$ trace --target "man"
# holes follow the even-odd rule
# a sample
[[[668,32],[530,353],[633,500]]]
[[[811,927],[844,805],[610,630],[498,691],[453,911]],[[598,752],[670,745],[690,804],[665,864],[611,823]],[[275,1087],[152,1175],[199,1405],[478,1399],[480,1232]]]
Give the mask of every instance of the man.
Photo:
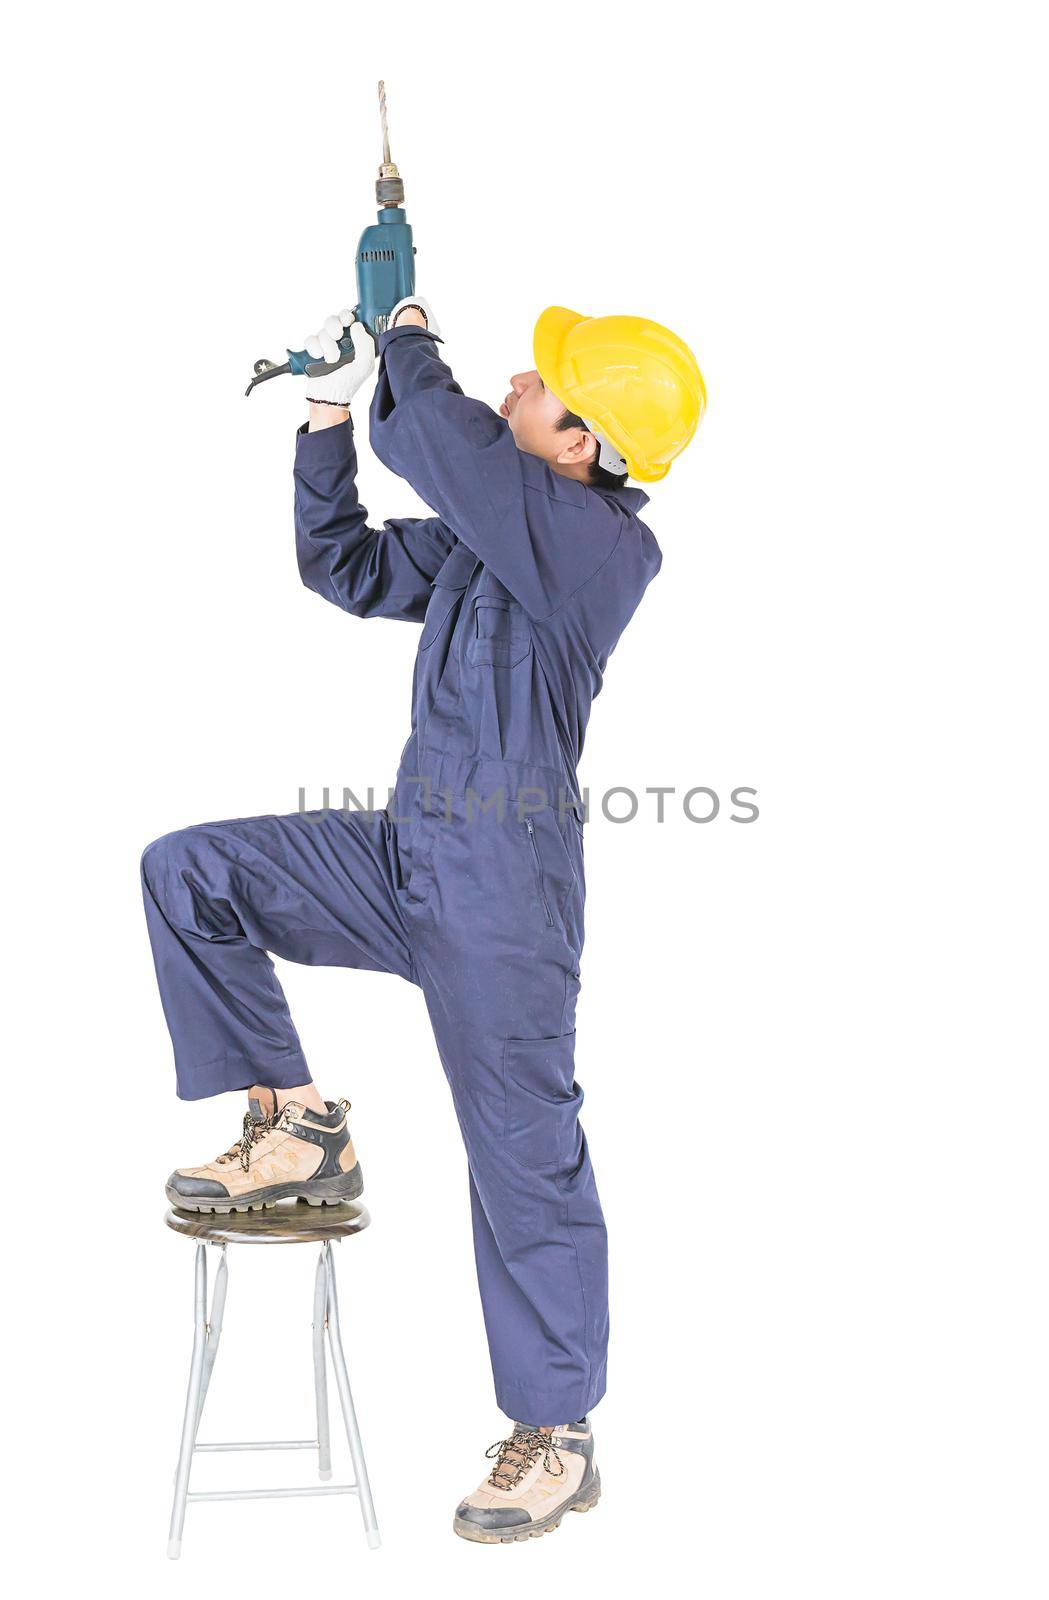
[[[693,435],[706,401],[701,375],[689,348],[660,325],[630,317],[586,319],[559,307],[544,311],[535,328],[536,370],[516,375],[499,413],[464,396],[440,356],[438,330],[424,300],[399,305],[383,337],[369,432],[376,455],[417,490],[436,515],[369,528],[357,496],[350,402],[376,365],[371,336],[353,323],[354,362],[307,384],[310,419],[296,441],[296,524],[299,569],[308,587],[355,615],[421,622],[410,735],[387,811],[266,817],[189,828],[156,841],[143,855],[144,902],[183,1099],[249,1088],[242,1140],[214,1162],[173,1172],[166,1193],[182,1209],[229,1211],[293,1196],[317,1203],[357,1196],[363,1185],[342,1102],[324,1101],[313,1083],[267,951],[293,961],[392,972],[422,987],[468,1154],[476,1260],[499,1406],[516,1423],[481,1487],[458,1505],[454,1530],[475,1542],[511,1542],[554,1529],[567,1509],[587,1510],[600,1495],[588,1414],[604,1393],[608,1326],[606,1236],[573,1080],[574,1019],[583,935],[583,816],[576,773],[588,717],[609,656],[662,560],[654,538],[638,516],[647,498],[624,478],[660,479]],[[331,363],[352,316],[343,312],[306,344],[314,357]]]

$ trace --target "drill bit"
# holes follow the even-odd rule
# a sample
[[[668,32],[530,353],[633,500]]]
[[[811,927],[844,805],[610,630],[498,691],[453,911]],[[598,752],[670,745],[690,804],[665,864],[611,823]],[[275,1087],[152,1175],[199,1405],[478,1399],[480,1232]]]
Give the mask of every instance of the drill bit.
[[[383,164],[387,166],[392,165],[391,160],[387,121],[386,98],[384,81],[379,79],[378,88],[378,93],[383,149]]]

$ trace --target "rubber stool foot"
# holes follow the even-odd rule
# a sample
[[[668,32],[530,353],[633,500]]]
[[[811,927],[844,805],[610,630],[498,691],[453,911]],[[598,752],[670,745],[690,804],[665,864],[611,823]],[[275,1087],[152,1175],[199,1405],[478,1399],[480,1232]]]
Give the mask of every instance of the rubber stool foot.
[[[370,1549],[378,1549],[381,1545],[381,1539],[378,1531],[367,1531],[367,1542]]]
[[[332,1468],[327,1469],[319,1469],[318,1474],[319,1478],[323,1481],[329,1481],[332,1477]]]
[[[168,1559],[175,1560],[180,1559],[181,1549],[181,1539],[172,1539],[168,1541],[167,1553]]]

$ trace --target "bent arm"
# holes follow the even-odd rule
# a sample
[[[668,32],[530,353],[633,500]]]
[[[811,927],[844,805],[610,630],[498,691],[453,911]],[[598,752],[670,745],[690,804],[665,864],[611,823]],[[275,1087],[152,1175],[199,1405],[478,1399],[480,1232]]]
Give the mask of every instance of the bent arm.
[[[441,358],[433,333],[415,326],[399,326],[382,335],[380,373],[370,412],[371,442],[377,456],[416,490],[534,618],[549,615],[596,572],[616,547],[625,520],[614,505],[579,482],[556,474],[539,458],[519,451],[507,423],[484,403],[466,397]]]
[[[457,539],[438,517],[423,519],[390,519],[379,530],[367,527],[367,510],[360,504],[356,487],[357,460],[350,421],[315,432],[300,431],[297,437],[294,473],[296,550],[303,584],[339,607],[359,617],[382,617],[421,622],[431,595],[432,581]]]

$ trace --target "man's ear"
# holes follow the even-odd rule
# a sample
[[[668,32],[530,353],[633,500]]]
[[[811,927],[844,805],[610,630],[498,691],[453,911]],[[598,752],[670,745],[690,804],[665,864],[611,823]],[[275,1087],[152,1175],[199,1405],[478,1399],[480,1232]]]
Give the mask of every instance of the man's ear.
[[[568,429],[564,435],[566,444],[556,458],[556,464],[570,466],[587,465],[597,458],[598,446],[595,436],[585,429]]]

